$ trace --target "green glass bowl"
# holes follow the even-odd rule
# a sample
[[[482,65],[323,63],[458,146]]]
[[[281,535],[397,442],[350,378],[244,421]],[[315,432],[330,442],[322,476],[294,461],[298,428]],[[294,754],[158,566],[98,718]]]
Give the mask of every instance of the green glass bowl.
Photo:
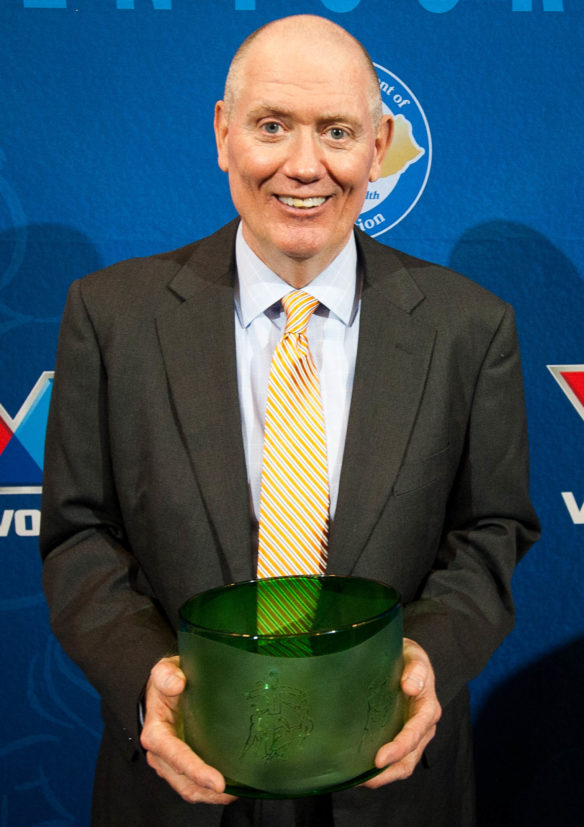
[[[179,657],[188,682],[182,700],[184,739],[198,755],[225,775],[228,793],[240,796],[271,798],[292,798],[324,793],[351,787],[379,773],[373,761],[378,748],[392,739],[403,726],[402,698],[399,686],[402,669],[402,617],[399,593],[381,582],[355,577],[325,576],[300,576],[249,581],[217,588],[195,596],[180,608]],[[267,629],[264,617],[267,606],[273,621]]]

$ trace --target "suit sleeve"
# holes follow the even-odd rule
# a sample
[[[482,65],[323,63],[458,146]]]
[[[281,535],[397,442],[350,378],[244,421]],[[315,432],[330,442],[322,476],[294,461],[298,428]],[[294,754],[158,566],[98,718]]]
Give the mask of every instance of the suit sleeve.
[[[539,525],[529,498],[529,456],[520,359],[513,312],[507,304],[484,356],[473,392],[461,461],[447,502],[442,537],[433,567],[424,582],[418,598],[404,609],[405,634],[420,643],[428,652],[436,673],[438,698],[445,706],[468,681],[480,673],[494,650],[514,625],[514,610],[511,592],[511,579],[515,566],[539,535]]]
[[[83,301],[81,285],[78,281],[71,288],[62,322],[46,440],[40,545],[44,562],[43,579],[53,630],[66,651],[80,666],[102,697],[104,714],[123,747],[131,754],[137,746],[138,726],[137,704],[152,665],[162,656],[177,651],[174,632],[153,600],[135,585],[140,582],[140,566],[127,543],[112,470],[107,412],[107,380],[95,331]]]

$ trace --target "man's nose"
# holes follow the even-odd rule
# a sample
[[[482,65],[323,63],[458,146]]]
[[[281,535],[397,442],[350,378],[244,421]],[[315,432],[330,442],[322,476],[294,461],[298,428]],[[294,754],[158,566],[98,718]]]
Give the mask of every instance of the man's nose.
[[[289,177],[304,182],[316,181],[325,174],[324,157],[323,148],[320,144],[318,136],[311,130],[299,129],[294,135],[288,145],[288,152],[283,171]]]

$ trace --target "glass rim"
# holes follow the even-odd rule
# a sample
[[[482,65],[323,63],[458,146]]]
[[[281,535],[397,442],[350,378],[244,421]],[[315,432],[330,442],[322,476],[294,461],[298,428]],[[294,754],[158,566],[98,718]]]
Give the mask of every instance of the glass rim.
[[[348,575],[322,575],[310,574],[304,575],[299,574],[278,577],[258,578],[242,581],[238,581],[198,592],[182,604],[179,609],[180,622],[188,627],[180,630],[187,632],[199,632],[208,634],[218,638],[257,640],[282,640],[303,637],[320,637],[358,629],[366,625],[374,623],[396,612],[402,605],[401,594],[397,589],[380,580],[358,576]],[[369,583],[373,583],[394,594],[394,601],[388,608],[363,620],[353,623],[346,623],[333,629],[324,629],[306,632],[258,634],[232,632],[222,629],[218,629],[193,622],[186,617],[184,611],[190,603],[205,595],[211,597],[214,593],[265,582],[282,581],[301,578],[329,582],[333,580],[342,581],[359,581]]]

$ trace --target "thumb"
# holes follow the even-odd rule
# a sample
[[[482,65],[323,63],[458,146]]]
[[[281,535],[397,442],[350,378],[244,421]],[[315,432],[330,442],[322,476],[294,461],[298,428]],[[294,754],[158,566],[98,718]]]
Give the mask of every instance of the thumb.
[[[401,687],[405,694],[415,697],[422,693],[430,677],[429,661],[425,652],[418,644],[408,639],[404,639],[404,667],[401,679]]]
[[[181,694],[185,687],[186,683],[186,678],[183,671],[180,669],[178,656],[163,659],[153,666],[151,673],[151,682],[154,687],[163,694],[169,696],[175,696]]]
[[[426,669],[424,665],[420,663],[415,663],[406,668],[402,674],[401,683],[401,687],[405,694],[414,697],[418,696],[424,689],[426,685]]]

